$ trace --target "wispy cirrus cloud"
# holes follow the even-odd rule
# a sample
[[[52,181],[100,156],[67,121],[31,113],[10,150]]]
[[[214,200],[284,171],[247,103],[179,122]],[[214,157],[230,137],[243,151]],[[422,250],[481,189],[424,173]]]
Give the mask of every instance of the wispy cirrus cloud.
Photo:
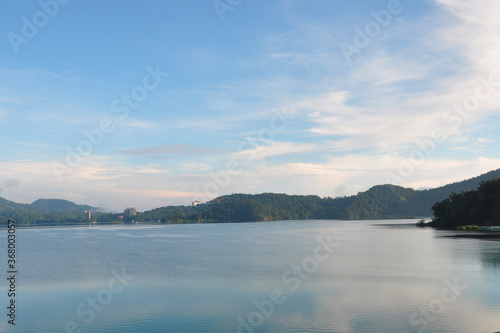
[[[226,153],[230,150],[223,149],[205,148],[197,147],[187,144],[174,144],[170,145],[151,147],[147,148],[137,149],[122,150],[121,153],[129,155],[146,156],[175,156],[208,155],[215,154]]]
[[[415,142],[429,138],[434,130],[445,129],[453,136],[461,136],[464,131],[482,121],[500,108],[500,75],[495,74],[491,85],[497,90],[486,100],[482,101],[470,116],[462,118],[460,131],[451,131],[452,123],[444,118],[448,109],[455,104],[464,104],[469,96],[474,96],[481,79],[490,80],[490,76],[498,70],[498,60],[500,56],[500,26],[494,19],[495,10],[499,5],[491,1],[486,5],[471,5],[464,1],[438,1],[444,12],[434,14],[433,24],[418,30],[423,34],[416,36],[413,47],[399,49],[392,53],[382,45],[378,45],[376,52],[368,52],[361,55],[356,63],[343,77],[344,87],[335,82],[323,92],[302,101],[296,99],[295,104],[314,125],[309,128],[310,132],[320,136],[336,136],[335,143],[347,151],[370,148],[384,152],[395,152],[410,148]],[[445,52],[454,54],[462,61],[445,63],[439,55]],[[412,24],[420,26],[421,22],[406,22],[404,31],[410,31]],[[445,14],[454,19],[438,22]],[[415,50],[415,45],[420,45],[425,48]],[[435,73],[438,67],[441,73]],[[395,35],[402,33],[396,30]]]
[[[30,113],[25,117],[26,121],[33,122],[39,122],[44,121],[53,123],[70,125],[79,124],[86,124],[90,120],[82,115],[85,113],[79,112],[79,116],[69,115],[67,111],[58,109],[60,110],[49,110],[51,111],[43,110],[38,110],[35,112]]]
[[[118,127],[125,127],[137,129],[142,130],[158,129],[161,128],[161,124],[150,121],[138,119],[137,118],[129,117],[123,120],[118,119],[117,117],[113,117],[114,123],[116,123],[117,128]]]
[[[9,70],[5,69],[0,69],[1,74],[16,82],[20,82],[39,81],[43,80],[50,79],[61,81],[79,81],[78,77],[73,74],[75,73],[67,72],[60,72],[43,69],[13,69]]]
[[[18,104],[21,104],[22,102],[23,101],[19,99],[14,97],[8,96],[0,96],[0,103]]]

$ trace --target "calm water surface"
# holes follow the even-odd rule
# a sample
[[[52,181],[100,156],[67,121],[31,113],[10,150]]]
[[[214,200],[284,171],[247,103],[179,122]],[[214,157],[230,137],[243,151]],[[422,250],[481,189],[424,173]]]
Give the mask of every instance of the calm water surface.
[[[385,333],[436,332],[500,332],[500,242],[491,240],[447,238],[445,232],[395,225],[409,221],[288,221],[263,223],[147,226],[117,226],[17,229],[18,264],[16,310],[16,326],[7,325],[6,230],[0,232],[1,309],[0,332],[300,332],[381,332]],[[380,223],[394,224],[390,226],[375,225]]]

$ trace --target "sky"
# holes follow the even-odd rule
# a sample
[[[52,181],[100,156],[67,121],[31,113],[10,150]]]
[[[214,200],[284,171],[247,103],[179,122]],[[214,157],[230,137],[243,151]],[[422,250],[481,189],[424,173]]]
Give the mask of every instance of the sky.
[[[0,159],[0,197],[28,204],[39,198],[59,198],[116,212],[132,206],[141,211],[169,205],[188,205],[195,200],[206,201],[225,194],[270,192],[335,197],[355,194],[378,184],[393,184],[417,189],[437,187],[500,168],[499,142],[500,108],[500,2],[492,0],[471,3],[467,0],[276,0],[104,1],[54,0],[24,1],[5,0],[0,3],[0,132],[2,152]]]

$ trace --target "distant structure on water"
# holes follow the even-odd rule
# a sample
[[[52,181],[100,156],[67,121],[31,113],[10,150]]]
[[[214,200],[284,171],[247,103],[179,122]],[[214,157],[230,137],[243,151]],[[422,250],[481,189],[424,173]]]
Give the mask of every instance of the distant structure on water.
[[[136,208],[132,208],[128,207],[124,210],[124,216],[135,216],[137,215],[137,211]]]
[[[87,210],[89,211],[85,211],[85,213],[90,221],[91,217],[91,210]]]

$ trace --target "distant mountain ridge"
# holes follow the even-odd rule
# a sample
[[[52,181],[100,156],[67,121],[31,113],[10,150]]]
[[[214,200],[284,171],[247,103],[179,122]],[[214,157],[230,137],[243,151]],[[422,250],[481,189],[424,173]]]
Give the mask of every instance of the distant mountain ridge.
[[[447,185],[438,188],[419,191],[394,185],[378,185],[352,196],[335,198],[322,198],[314,195],[304,196],[269,193],[252,195],[246,194],[237,194],[221,196],[208,203],[193,207],[185,206],[172,206],[159,208],[139,214],[132,218],[136,221],[161,221],[165,223],[204,222],[235,222],[304,219],[345,219],[350,220],[369,219],[406,218],[412,217],[425,218],[433,216],[432,208],[434,204],[447,198],[454,192],[458,193],[477,189],[481,182],[492,179],[500,178],[500,168],[477,177]]]
[[[91,210],[96,208],[88,205],[79,205],[67,200],[61,199],[38,199],[28,206],[32,209],[38,210],[46,213],[59,212],[72,211],[86,211]]]
[[[446,198],[449,194],[446,193],[454,193],[452,192],[458,193],[464,191],[469,191],[478,189],[480,183],[486,181],[494,179],[500,179],[500,168],[486,173],[476,177],[466,180],[446,185],[435,189],[429,190],[430,191],[435,191],[438,195],[442,196],[446,195]]]
[[[453,193],[459,193],[478,189],[481,182],[500,178],[500,168],[473,178],[432,189],[419,190],[393,185],[377,185],[364,192],[351,196],[332,198],[321,198],[315,195],[292,195],[272,193],[252,194],[236,194],[220,196],[209,203],[193,206],[173,206],[161,207],[132,216],[120,216],[121,214],[98,213],[96,208],[86,205],[78,205],[70,201],[61,199],[39,199],[31,204],[20,204],[0,197],[0,224],[5,223],[9,218],[18,220],[22,224],[35,224],[54,223],[58,224],[88,222],[88,215],[83,214],[90,209],[93,211],[93,220],[105,223],[112,222],[150,222],[175,223],[198,222],[241,222],[302,219],[345,219],[349,220],[364,219],[406,218],[413,217],[421,218],[433,216],[432,205],[447,198]]]
[[[96,211],[97,209],[88,205],[79,205],[67,200],[61,199],[39,199],[30,204],[23,204],[10,201],[0,197],[0,224],[5,224],[8,219],[13,219],[19,222],[20,225],[27,225],[39,223],[61,223],[80,222],[88,220],[88,215],[85,215],[85,211],[91,210]]]
[[[353,203],[354,208],[366,201],[365,197],[370,198],[370,201],[375,203],[376,208],[366,214],[352,214],[350,217],[369,219],[379,217],[400,215],[401,216],[429,217],[433,215],[432,208],[434,204],[447,198],[453,193],[459,193],[478,189],[481,182],[500,178],[500,168],[473,178],[432,189],[422,190],[415,190],[392,185],[379,185],[371,188],[365,192],[359,193]],[[387,200],[380,200],[385,197]],[[356,211],[356,209],[351,209],[351,211]]]

